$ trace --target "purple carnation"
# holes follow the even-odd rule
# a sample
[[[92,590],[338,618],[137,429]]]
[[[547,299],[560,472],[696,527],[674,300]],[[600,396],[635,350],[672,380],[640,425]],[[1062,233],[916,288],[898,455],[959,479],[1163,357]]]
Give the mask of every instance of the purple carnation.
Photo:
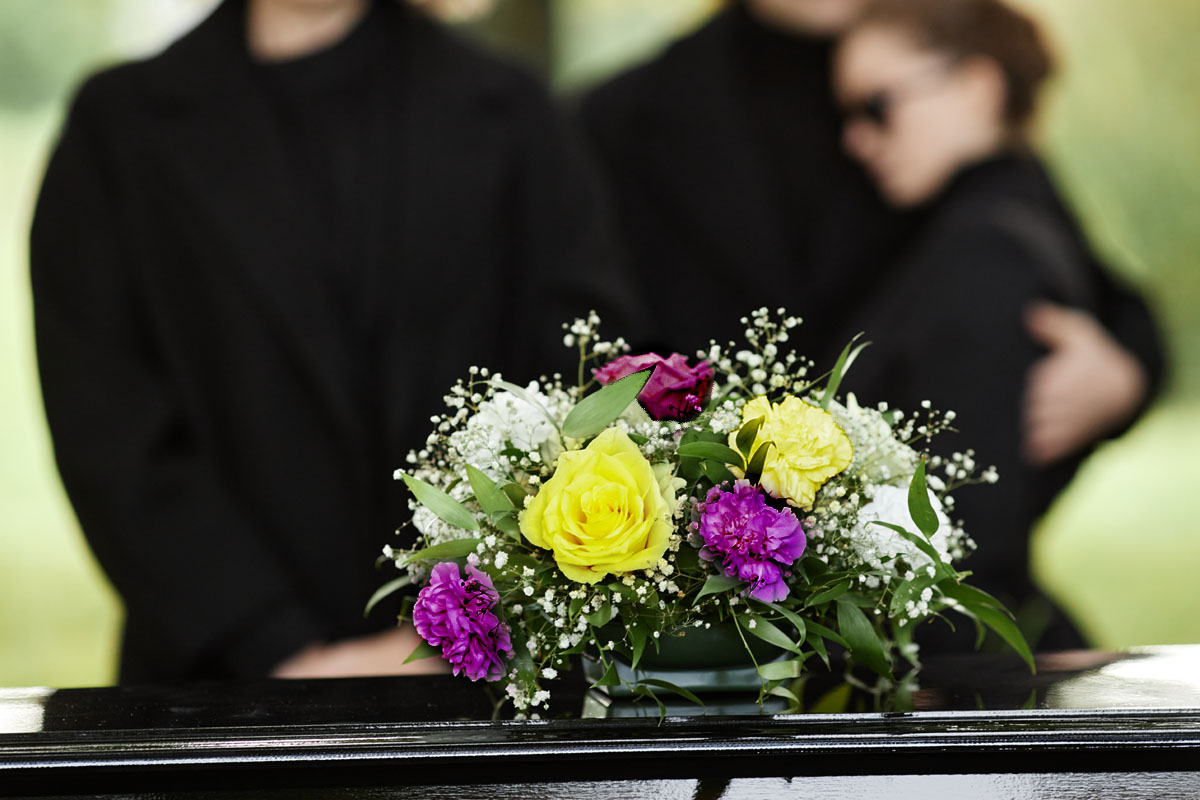
[[[413,621],[419,635],[429,644],[441,648],[443,656],[453,667],[454,675],[465,673],[473,681],[483,678],[493,682],[504,675],[503,653],[512,658],[513,652],[509,632],[493,612],[500,600],[489,576],[469,564],[465,567],[466,577],[461,577],[458,565],[453,562],[441,562],[433,568],[428,586],[421,589],[413,610]]]
[[[720,563],[725,575],[747,582],[749,597],[765,602],[778,602],[788,595],[785,570],[800,557],[806,547],[806,537],[799,521],[790,509],[777,510],[767,504],[764,495],[747,481],[738,480],[730,492],[714,486],[698,509],[701,515],[697,528],[705,543],[699,555],[706,560]]]
[[[700,413],[711,392],[713,372],[708,361],[702,361],[694,367],[688,365],[686,357],[676,352],[665,358],[655,353],[641,355],[627,355],[617,358],[593,372],[599,383],[606,385],[636,372],[652,367],[654,371],[637,398],[649,415],[656,420],[690,420]]]

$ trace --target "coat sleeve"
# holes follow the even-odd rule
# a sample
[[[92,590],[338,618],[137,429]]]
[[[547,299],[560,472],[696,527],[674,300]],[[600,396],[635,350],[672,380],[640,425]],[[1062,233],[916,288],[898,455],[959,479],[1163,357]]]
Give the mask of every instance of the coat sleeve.
[[[45,407],[59,470],[88,542],[125,603],[129,631],[136,624],[158,651],[153,659],[178,676],[262,676],[274,664],[323,634],[315,618],[295,596],[279,557],[260,539],[250,515],[236,501],[191,428],[158,355],[146,302],[127,252],[128,242],[112,147],[106,145],[104,111],[109,99],[95,96],[94,80],[81,91],[50,162],[35,211],[30,251],[37,351]]]
[[[1167,372],[1167,357],[1159,329],[1144,298],[1132,288],[1116,279],[1099,262],[1093,262],[1094,281],[1097,287],[1100,320],[1126,349],[1135,356],[1145,370],[1148,381],[1147,393],[1140,407],[1131,415],[1128,424],[1108,434],[1114,438],[1124,434],[1155,400],[1163,388]]]
[[[1033,298],[1046,296],[1028,249],[1008,235],[985,229],[951,230],[924,245],[905,269],[905,278],[864,317],[863,327],[874,344],[861,354],[844,385],[869,403],[884,401],[909,413],[924,413],[918,404],[927,399],[934,409],[955,411],[954,430],[934,437],[930,449],[943,456],[972,449],[979,468],[995,465],[1001,479],[994,485],[965,486],[954,493],[957,505],[952,517],[964,520],[966,530],[979,544],[979,551],[963,566],[977,572],[983,588],[1018,597],[1028,589],[1027,542],[1030,525],[1043,508],[1039,508],[1049,477],[1020,458],[1021,397],[1027,370],[1040,353],[1021,325],[1023,309]]]

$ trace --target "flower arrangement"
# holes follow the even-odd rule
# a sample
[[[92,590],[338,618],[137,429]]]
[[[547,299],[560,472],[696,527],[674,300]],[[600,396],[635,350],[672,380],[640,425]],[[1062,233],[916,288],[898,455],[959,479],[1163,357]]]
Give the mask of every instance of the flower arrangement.
[[[622,682],[615,660],[637,667],[647,650],[717,624],[734,625],[743,644],[756,637],[778,648],[783,657],[756,665],[766,695],[800,704],[793,685],[814,658],[828,664],[832,644],[879,677],[880,685],[894,681],[900,663],[920,666],[911,630],[929,617],[953,610],[996,632],[1033,665],[1028,647],[1000,602],[967,584],[954,565],[974,547],[961,525],[951,524],[952,491],[963,484],[996,480],[994,469],[977,474],[972,453],[926,458],[916,446],[949,427],[954,415],[924,408],[913,414],[859,405],[853,394],[838,400],[839,383],[866,343],[850,342],[830,372],[809,378],[816,365],[784,347],[799,319],[761,308],[745,319],[745,346],[712,344],[694,365],[681,355],[629,355],[625,342],[600,340],[596,315],[567,326],[563,343],[579,351],[579,371],[571,385],[558,375],[519,386],[476,366],[452,388],[425,444],[396,475],[412,490],[416,549],[383,549],[403,574],[378,591],[370,604],[408,584],[422,587],[408,612],[423,641],[409,660],[440,655],[468,679],[500,682],[519,715],[536,713],[550,698],[545,684],[570,665],[569,656],[589,650],[604,669],[598,686]],[[658,701],[655,690],[692,694],[662,681],[644,680],[629,686],[633,694]]]

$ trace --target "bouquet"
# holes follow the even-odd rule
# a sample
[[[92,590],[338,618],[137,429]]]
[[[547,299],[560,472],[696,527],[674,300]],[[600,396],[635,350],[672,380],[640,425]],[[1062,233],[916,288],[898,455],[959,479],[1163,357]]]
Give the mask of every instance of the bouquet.
[[[558,374],[520,387],[478,366],[451,388],[423,448],[407,455],[408,467],[395,473],[411,490],[416,549],[383,548],[403,574],[380,589],[370,604],[409,583],[422,587],[407,613],[424,642],[409,659],[440,656],[473,681],[498,682],[519,715],[547,707],[551,682],[584,650],[600,661],[603,686],[622,682],[615,660],[637,667],[647,650],[714,625],[734,625],[761,679],[762,692],[800,706],[795,684],[817,658],[828,666],[831,645],[890,685],[903,665],[920,666],[912,629],[927,618],[953,611],[995,632],[1032,664],[1031,654],[1007,610],[993,597],[967,584],[955,566],[974,546],[960,524],[952,523],[953,490],[966,483],[996,481],[995,469],[977,470],[971,451],[944,459],[924,455],[917,447],[949,426],[955,415],[925,407],[911,415],[837,396],[840,382],[866,344],[852,340],[830,371],[816,376],[814,364],[786,347],[799,319],[761,308],[746,318],[744,346],[713,344],[692,363],[683,355],[631,354],[623,340],[602,341],[596,314],[565,326],[564,344],[579,350],[579,370],[570,382]],[[690,691],[649,678],[628,686],[632,693],[658,702],[656,691]],[[755,662],[751,641],[773,644],[783,656]]]

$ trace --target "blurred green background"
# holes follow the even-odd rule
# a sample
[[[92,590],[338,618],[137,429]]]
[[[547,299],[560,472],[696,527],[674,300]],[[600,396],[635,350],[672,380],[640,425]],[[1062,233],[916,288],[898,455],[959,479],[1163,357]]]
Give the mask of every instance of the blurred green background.
[[[1149,295],[1168,337],[1175,366],[1167,393],[1133,431],[1097,452],[1041,525],[1035,540],[1036,571],[1044,586],[1074,613],[1097,647],[1200,642],[1200,594],[1194,582],[1200,563],[1200,359],[1200,176],[1200,104],[1193,99],[1200,80],[1200,4],[1193,0],[1019,0],[1043,18],[1065,66],[1045,109],[1042,146],[1089,229],[1114,266]],[[120,606],[86,548],[57,479],[37,390],[27,272],[27,233],[36,191],[70,91],[86,73],[113,60],[150,54],[195,22],[213,0],[5,0],[0,3],[0,685],[86,686],[109,683],[114,677]],[[692,28],[718,5],[716,0],[503,0],[491,17],[471,23],[467,31],[543,70],[559,90],[573,91],[655,51],[666,41]]]

